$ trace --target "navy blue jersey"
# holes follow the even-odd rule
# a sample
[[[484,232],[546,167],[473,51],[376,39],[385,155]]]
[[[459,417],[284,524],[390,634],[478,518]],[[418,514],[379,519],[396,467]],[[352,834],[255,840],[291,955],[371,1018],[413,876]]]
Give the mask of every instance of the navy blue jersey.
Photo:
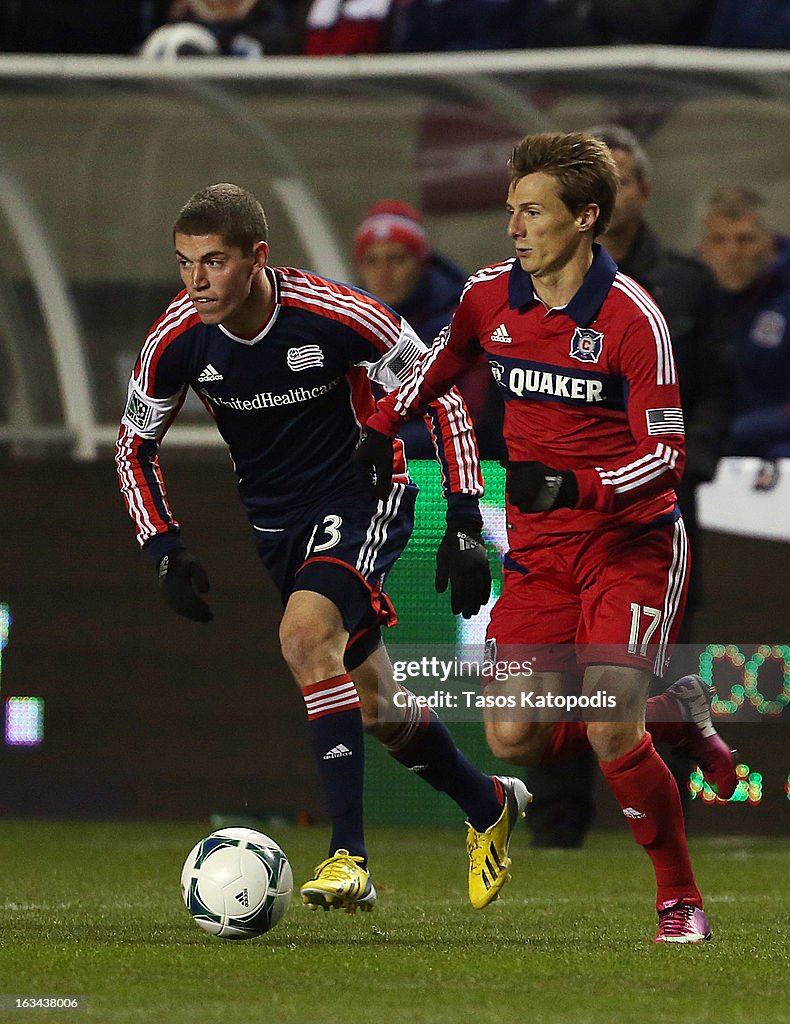
[[[296,509],[326,494],[340,493],[357,478],[349,460],[359,436],[359,428],[374,411],[370,379],[390,390],[399,386],[426,348],[405,320],[366,292],[294,268],[266,268],[274,287],[275,305],[269,320],[252,340],[235,337],[220,325],[204,325],[185,291],[180,293],[153,327],[134,366],[118,441],[116,459],[123,493],[141,544],[156,559],[177,542],[178,524],[170,511],[158,462],[158,446],[191,387],[210,411],[234,461],[241,498],[251,519],[282,523]],[[475,496],[482,494],[482,481],[471,424],[460,396],[453,392],[433,404],[427,416],[442,470],[445,494]],[[395,439],[395,482],[409,482],[402,443]]]

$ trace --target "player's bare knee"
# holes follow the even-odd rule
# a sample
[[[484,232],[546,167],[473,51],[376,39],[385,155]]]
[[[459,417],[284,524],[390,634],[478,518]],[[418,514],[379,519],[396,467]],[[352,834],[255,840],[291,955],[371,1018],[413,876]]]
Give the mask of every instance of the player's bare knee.
[[[301,682],[316,671],[316,666],[332,661],[339,645],[342,652],[342,642],[335,636],[335,631],[319,621],[312,622],[308,625],[302,621],[300,617],[286,614],[280,624],[279,639],[281,652],[292,673]]]
[[[376,736],[381,742],[386,743],[397,734],[408,714],[406,709],[395,704],[395,696],[401,694],[401,687],[394,682],[392,667],[386,649],[382,646],[375,650],[359,665],[350,672],[359,695],[361,715],[365,731]]]
[[[640,723],[630,722],[591,722],[587,724],[587,736],[593,750],[600,761],[611,761],[623,756],[635,747],[640,741],[645,732],[644,728]]]
[[[608,700],[613,700],[616,712],[613,716],[621,723],[636,722],[643,718],[651,675],[646,671],[629,666],[615,665],[592,665],[585,670],[583,684],[583,693],[591,698],[598,694],[605,695]]]
[[[546,743],[540,730],[533,728],[533,723],[527,723],[486,720],[485,725],[485,732],[488,745],[492,753],[499,759],[512,764],[531,766],[538,763]]]
[[[379,695],[360,688],[358,683],[357,685],[360,701],[360,706],[363,728],[366,732],[374,735],[384,743],[390,735],[397,731],[398,722],[387,722],[387,702]]]

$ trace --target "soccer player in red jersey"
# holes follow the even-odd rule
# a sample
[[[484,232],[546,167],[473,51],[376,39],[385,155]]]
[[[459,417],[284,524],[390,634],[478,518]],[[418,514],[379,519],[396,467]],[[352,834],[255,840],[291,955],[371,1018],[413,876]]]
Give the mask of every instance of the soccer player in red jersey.
[[[475,361],[484,355],[504,397],[509,551],[504,560],[504,590],[491,615],[487,643],[499,653],[515,644],[532,652],[535,673],[528,682],[531,690],[564,695],[574,674],[581,673],[582,697],[604,694],[617,702],[616,722],[587,714],[587,721],[528,721],[486,710],[486,735],[493,753],[518,764],[545,763],[590,744],[637,842],[645,848],[655,869],[660,942],[700,942],[711,936],[688,853],[678,789],[644,725],[650,675],[663,675],[683,615],[688,573],[688,546],[673,487],[682,474],[684,458],[683,418],[671,344],[665,321],[650,295],[622,273],[594,238],[603,232],[612,213],[618,185],[617,167],[605,144],[582,132],[527,135],[512,152],[507,207],[515,258],[482,269],[469,279],[454,319],[398,391],[384,397],[366,424],[355,459],[362,467],[375,469],[382,492],[388,475],[388,441],[400,423],[440,395]],[[727,796],[736,783],[732,756],[712,726],[706,692],[698,677],[686,677],[650,703],[653,718],[674,719],[651,724],[653,735],[685,746]],[[516,698],[524,689],[523,679],[512,679],[498,692]]]

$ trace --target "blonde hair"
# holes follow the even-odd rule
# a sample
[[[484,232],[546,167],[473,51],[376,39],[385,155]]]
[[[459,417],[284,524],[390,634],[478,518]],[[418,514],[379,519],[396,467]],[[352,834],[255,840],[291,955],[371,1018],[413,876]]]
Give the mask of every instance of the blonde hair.
[[[702,217],[719,216],[728,220],[739,220],[753,215],[759,222],[764,227],[763,211],[766,205],[765,198],[752,188],[738,185],[723,185],[717,187],[706,199],[702,208]]]

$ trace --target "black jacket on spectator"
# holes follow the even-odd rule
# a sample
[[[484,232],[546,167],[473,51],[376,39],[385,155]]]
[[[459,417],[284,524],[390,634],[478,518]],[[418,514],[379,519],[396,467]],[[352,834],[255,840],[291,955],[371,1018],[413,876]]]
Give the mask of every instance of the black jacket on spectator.
[[[647,225],[642,225],[629,254],[618,263],[621,271],[635,280],[653,296],[668,323],[677,367],[684,412],[687,457],[684,481],[693,485],[712,480],[726,438],[732,411],[732,355],[722,320],[722,296],[709,269],[698,260],[664,248],[657,236]]]
[[[723,296],[708,268],[697,259],[666,249],[653,231],[643,223],[627,256],[618,262],[620,269],[651,293],[668,323],[678,373],[686,434],[686,464],[683,478],[676,489],[692,552],[687,611],[679,643],[688,643],[691,615],[701,600],[700,560],[693,555],[699,543],[696,500],[696,485],[713,480],[718,461],[724,450],[732,414],[733,370],[731,345],[724,321]]]

